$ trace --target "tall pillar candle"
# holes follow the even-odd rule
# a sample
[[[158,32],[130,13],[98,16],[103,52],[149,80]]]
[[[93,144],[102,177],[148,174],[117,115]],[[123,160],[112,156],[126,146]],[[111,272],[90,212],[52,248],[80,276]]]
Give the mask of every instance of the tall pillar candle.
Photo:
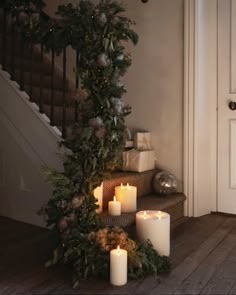
[[[94,193],[93,191],[94,196],[97,200],[96,204],[100,206],[96,209],[97,214],[98,213],[101,213],[103,210],[103,182],[101,185],[94,189]]]
[[[152,243],[154,248],[160,255],[165,256],[169,256],[170,252],[170,215],[166,212],[151,210],[146,211],[140,211],[136,213],[136,230],[137,238],[142,241],[149,239]]]
[[[121,184],[120,186],[115,187],[115,194],[117,198],[117,200],[121,202],[121,212],[124,213],[135,212],[137,209],[137,187],[135,186],[130,186],[129,184],[125,185]]]
[[[110,283],[113,285],[117,286],[121,286],[127,283],[127,266],[128,262],[127,257],[127,251],[123,249],[120,249],[119,245],[117,248],[118,249],[111,250],[110,253]]]

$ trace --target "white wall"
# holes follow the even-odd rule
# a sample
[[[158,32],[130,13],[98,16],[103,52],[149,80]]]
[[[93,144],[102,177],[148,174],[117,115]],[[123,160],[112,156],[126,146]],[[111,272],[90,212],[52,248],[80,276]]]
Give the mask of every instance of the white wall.
[[[126,96],[126,100],[132,107],[132,113],[128,119],[127,124],[130,128],[148,130],[152,133],[152,143],[157,153],[158,165],[160,167],[166,169],[175,174],[180,181],[180,187],[183,179],[183,94],[183,28],[184,12],[183,0],[150,0],[145,5],[139,0],[123,0],[126,10],[127,15],[136,22],[135,29],[139,35],[140,41],[136,47],[129,46],[128,49],[131,53],[133,62],[124,79],[124,83],[129,92]],[[48,7],[46,11],[52,15],[56,5],[70,2],[66,0],[51,1],[47,1]],[[76,0],[72,0],[71,2],[79,2]],[[69,67],[72,68],[72,62]]]
[[[38,225],[44,225],[43,219],[36,214],[41,207],[51,196],[52,192],[51,188],[45,181],[42,171],[43,166],[54,167],[58,169],[62,169],[62,164],[60,156],[56,149],[58,143],[59,137],[42,115],[35,109],[34,105],[29,102],[25,93],[18,90],[16,83],[9,80],[7,73],[0,70],[0,87],[1,91],[0,108],[0,132],[1,136],[0,145],[0,215],[10,217],[22,221]]]
[[[127,121],[129,127],[149,130],[152,134],[152,143],[157,153],[158,166],[167,169],[176,175],[179,180],[183,179],[182,173],[183,161],[183,157],[182,153],[183,147],[183,47],[183,0],[150,0],[145,4],[135,0],[126,0],[127,13],[129,17],[135,20],[136,24],[135,29],[139,35],[140,41],[136,47],[130,49],[132,55],[133,63],[123,80],[128,90],[126,97],[128,102],[132,107],[132,113]]]

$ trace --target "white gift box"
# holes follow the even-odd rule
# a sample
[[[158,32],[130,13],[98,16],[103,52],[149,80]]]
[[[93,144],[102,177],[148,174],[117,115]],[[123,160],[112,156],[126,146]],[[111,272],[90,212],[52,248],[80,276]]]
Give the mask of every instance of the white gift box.
[[[126,171],[142,172],[145,171],[155,169],[155,151],[153,150],[142,151],[138,151],[134,149],[131,150],[123,152],[123,170]]]
[[[150,132],[137,132],[134,137],[134,147],[138,150],[152,150],[151,145],[151,136]]]

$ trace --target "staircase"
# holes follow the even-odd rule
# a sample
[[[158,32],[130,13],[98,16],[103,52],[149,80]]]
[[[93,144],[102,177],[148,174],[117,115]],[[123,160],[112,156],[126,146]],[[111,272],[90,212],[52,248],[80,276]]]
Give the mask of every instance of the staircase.
[[[128,213],[124,213],[120,216],[109,216],[107,211],[108,203],[109,201],[113,200],[114,192],[114,188],[122,183],[124,184],[128,183],[132,185],[137,186],[137,211],[148,210],[159,210],[164,211],[170,214],[171,220],[171,227],[174,228],[179,224],[185,221],[184,214],[184,201],[187,199],[183,193],[178,193],[167,195],[159,195],[155,193],[152,186],[152,182],[154,175],[161,170],[155,169],[157,170],[151,170],[139,173],[133,172],[118,172],[114,173],[111,179],[104,182],[103,207],[103,211],[101,216],[107,225],[111,226],[118,225],[116,226],[128,227],[132,226],[135,222],[135,216],[136,212]]]
[[[2,21],[0,36],[0,61],[3,70],[9,72],[12,80],[16,81],[19,85],[20,89],[28,94],[30,98],[30,102],[35,103],[39,106],[39,113],[45,113],[48,118],[48,123],[52,126],[57,126],[61,132],[60,135],[65,138],[68,133],[69,127],[75,123],[77,118],[77,103],[73,97],[75,91],[66,78],[66,50],[63,54],[63,72],[58,71],[55,65],[55,53],[51,52],[51,58],[46,57],[42,48],[24,42],[14,26],[13,28]],[[108,226],[118,225],[126,227],[131,226],[135,221],[135,213],[122,214],[121,216],[109,216],[107,213],[107,206],[109,201],[113,199],[114,193],[114,187],[121,183],[135,185],[138,189],[138,210],[162,210],[168,212],[171,216],[171,223],[173,227],[184,220],[184,202],[186,198],[183,193],[179,193],[163,196],[159,196],[155,194],[152,188],[152,177],[160,170],[152,170],[140,173],[125,172],[117,172],[113,174],[111,179],[104,182],[103,212],[101,216]],[[76,76],[75,81],[76,88],[78,86],[78,81]]]

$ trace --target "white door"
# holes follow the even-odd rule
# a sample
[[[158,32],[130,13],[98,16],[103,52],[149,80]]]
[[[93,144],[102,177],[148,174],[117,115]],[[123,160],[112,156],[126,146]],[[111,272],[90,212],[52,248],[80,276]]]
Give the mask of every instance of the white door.
[[[236,0],[218,0],[218,211],[221,212],[236,214]]]

